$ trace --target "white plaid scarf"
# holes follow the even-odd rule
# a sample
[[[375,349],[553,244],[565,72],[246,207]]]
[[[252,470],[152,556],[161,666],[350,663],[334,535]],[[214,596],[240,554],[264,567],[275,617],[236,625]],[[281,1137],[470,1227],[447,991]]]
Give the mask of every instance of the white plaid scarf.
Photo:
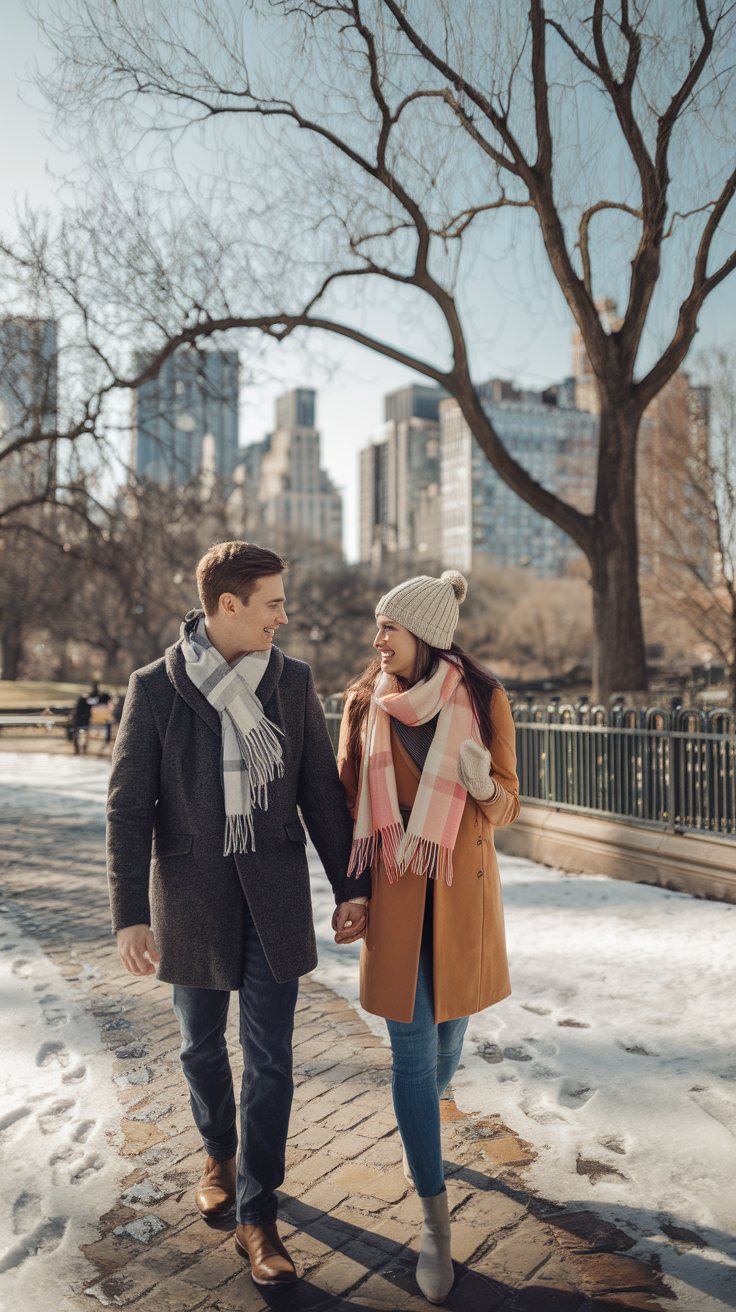
[[[222,775],[226,817],[224,855],[255,851],[253,808],[268,809],[267,784],[284,774],[282,747],[278,737],[283,731],[266,718],[255,692],[265,673],[270,657],[270,650],[253,652],[243,657],[232,669],[208,640],[203,614],[194,627],[188,626],[181,644],[188,677],[220,715],[222,738]]]

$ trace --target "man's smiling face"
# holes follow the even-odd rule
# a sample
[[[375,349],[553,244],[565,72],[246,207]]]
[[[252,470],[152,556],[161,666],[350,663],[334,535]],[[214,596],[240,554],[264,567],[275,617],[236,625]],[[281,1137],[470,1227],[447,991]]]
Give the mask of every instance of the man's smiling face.
[[[231,663],[246,652],[261,651],[269,649],[277,629],[288,621],[284,607],[285,597],[282,574],[262,576],[256,580],[254,589],[247,601],[243,602],[234,593],[224,593],[220,596],[216,615],[206,617],[206,626],[210,639],[226,660]]]
[[[269,649],[278,627],[288,622],[285,610],[285,595],[282,575],[271,575],[258,579],[254,590],[245,604],[234,597],[236,605],[233,620],[233,638],[242,641],[243,652]]]

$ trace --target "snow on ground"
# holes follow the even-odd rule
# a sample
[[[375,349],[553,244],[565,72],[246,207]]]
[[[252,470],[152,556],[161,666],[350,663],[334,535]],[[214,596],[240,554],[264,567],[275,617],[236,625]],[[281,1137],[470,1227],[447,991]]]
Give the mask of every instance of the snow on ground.
[[[465,1111],[498,1116],[539,1153],[524,1178],[547,1199],[594,1210],[639,1239],[633,1256],[657,1256],[683,1308],[698,1312],[736,1306],[736,1057],[734,1046],[734,1009],[736,977],[736,907],[599,876],[573,876],[519,859],[500,856],[513,996],[470,1020],[461,1067],[452,1084],[457,1104]],[[319,977],[351,1002],[358,1001],[357,950],[335,946],[329,924],[333,903],[315,857],[313,883],[320,952]],[[383,1021],[361,1012],[375,1033],[385,1036]]]
[[[518,859],[501,856],[513,995],[470,1021],[462,1064],[452,1088],[461,1109],[500,1118],[539,1154],[525,1177],[544,1197],[574,1207],[591,1208],[637,1238],[634,1256],[656,1255],[681,1307],[691,1312],[736,1308],[736,1061],[733,1018],[736,965],[736,907],[597,876],[572,876]],[[25,941],[15,954],[0,952],[2,1001],[0,1044],[14,1061],[0,1088],[0,1115],[29,1108],[0,1138],[11,1186],[0,1203],[0,1233],[13,1253],[12,1206],[24,1193],[39,1200],[34,1214],[18,1223],[18,1235],[70,1215],[62,1243],[50,1260],[42,1251],[0,1276],[0,1302],[11,1280],[34,1279],[34,1269],[70,1283],[78,1236],[111,1202],[99,1203],[95,1189],[114,1197],[115,1157],[97,1130],[115,1110],[107,1061],[85,1015],[77,1016],[47,960]],[[103,800],[110,763],[103,760],[0,755],[0,802],[37,810],[96,813]],[[357,1006],[359,948],[334,945],[330,923],[335,902],[311,846],[310,864],[320,961],[316,976]],[[43,1042],[62,1037],[37,1016],[43,1006],[62,1006],[71,1019],[62,1036],[69,1049],[69,1064],[35,1065]],[[72,1099],[66,1124],[43,1133],[44,1108]],[[102,1167],[72,1185],[75,1164],[85,1153],[106,1154]],[[29,959],[38,976],[12,975],[12,960]],[[87,1079],[65,1085],[63,1076],[85,1063]],[[384,1021],[360,1012],[373,1031],[385,1039]],[[88,1119],[95,1123],[86,1143],[74,1136]],[[60,1003],[43,1004],[45,990],[60,996]],[[72,1154],[49,1165],[57,1147]],[[58,1264],[69,1253],[65,1278]]]
[[[122,1140],[111,1055],[101,1041],[98,1027],[71,986],[33,940],[22,933],[12,912],[5,907],[0,915],[0,1149],[3,1187],[0,1197],[0,1309],[67,1308],[69,1295],[90,1277],[90,1268],[79,1247],[99,1238],[97,1219],[117,1202],[122,1177],[129,1168],[116,1151]],[[87,820],[102,822],[109,762],[11,753],[0,755],[0,821],[7,808],[45,814],[82,814]],[[93,977],[97,969],[79,957],[79,975]]]
[[[112,1059],[101,1042],[96,1024],[73,994],[69,984],[31,938],[20,932],[13,915],[6,911],[0,917],[0,1050],[3,1054],[0,1081],[0,1154],[3,1186],[0,1196],[0,1309],[66,1308],[69,1294],[90,1278],[90,1265],[78,1250],[99,1237],[97,1221],[116,1202],[126,1165],[114,1145],[119,1140],[120,1115],[113,1082]],[[95,969],[80,961],[80,973],[93,973]]]

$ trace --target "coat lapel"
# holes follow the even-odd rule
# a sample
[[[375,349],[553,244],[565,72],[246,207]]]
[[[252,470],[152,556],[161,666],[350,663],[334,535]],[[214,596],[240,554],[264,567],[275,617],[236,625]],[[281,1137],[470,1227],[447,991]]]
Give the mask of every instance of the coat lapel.
[[[221,739],[221,727],[219,714],[206,698],[195,686],[186,674],[185,662],[181,647],[181,638],[176,644],[166,650],[165,658],[168,677],[181,697],[200,717],[216,735]]]
[[[255,692],[264,709],[273,693],[280,679],[284,663],[283,653],[277,647],[272,647],[270,659],[265,672]]]

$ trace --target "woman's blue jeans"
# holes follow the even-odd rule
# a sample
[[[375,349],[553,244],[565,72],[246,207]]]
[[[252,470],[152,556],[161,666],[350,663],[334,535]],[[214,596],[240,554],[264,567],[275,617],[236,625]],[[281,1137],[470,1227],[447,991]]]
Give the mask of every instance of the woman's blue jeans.
[[[387,1020],[393,1056],[392,1094],[397,1122],[418,1195],[425,1198],[434,1197],[445,1189],[441,1144],[440,1097],[450,1082],[459,1064],[468,1017],[435,1024],[433,1001],[433,927],[431,914],[425,917],[419,963],[414,1011],[411,1024]]]
[[[277,1212],[276,1191],[284,1181],[285,1151],[293,1091],[292,1066],[292,1039],[298,980],[277,984],[269,965],[250,914],[246,922],[244,975],[239,993],[241,1042],[244,1062],[240,1099],[240,1148],[237,1167],[237,1220],[244,1224],[262,1224],[275,1221]],[[181,1064],[188,1083],[193,1116],[209,1157],[228,1161],[238,1153],[238,1134],[234,1088],[225,1035],[230,992],[175,984],[172,1003],[182,1032]]]

